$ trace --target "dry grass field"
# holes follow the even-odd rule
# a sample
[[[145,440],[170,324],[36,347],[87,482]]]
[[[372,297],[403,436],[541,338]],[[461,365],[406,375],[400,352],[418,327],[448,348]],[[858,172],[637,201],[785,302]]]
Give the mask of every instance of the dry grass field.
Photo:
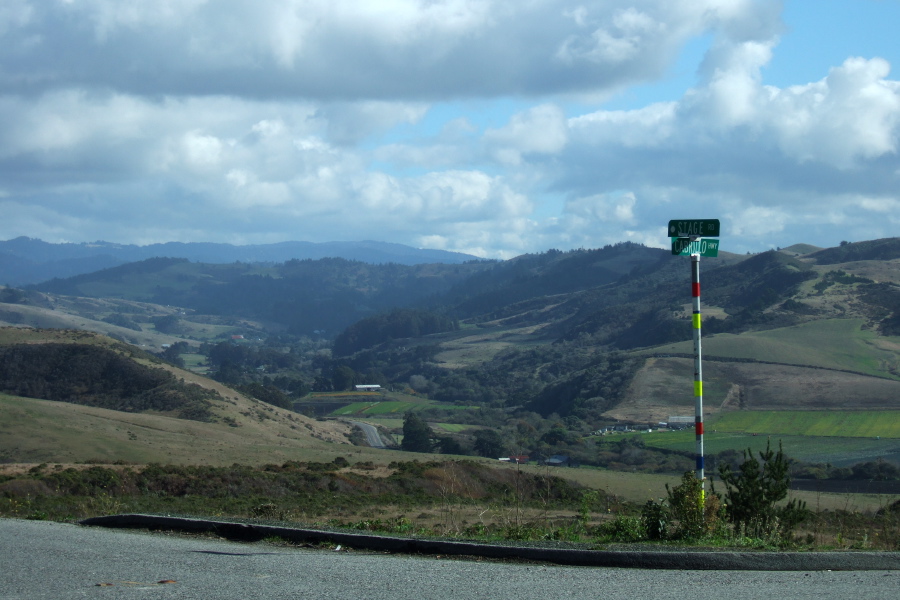
[[[353,426],[340,421],[318,421],[248,397],[206,377],[159,362],[151,366],[168,370],[180,380],[217,392],[219,398],[211,403],[213,422],[200,422],[174,418],[165,414],[133,413],[0,394],[3,418],[0,422],[0,462],[109,462],[121,461],[138,463],[159,462],[202,464],[229,464],[236,462],[259,464],[289,460],[313,460],[320,456],[334,456],[335,448],[350,449],[348,438]],[[86,332],[67,330],[42,330],[6,327],[0,329],[0,344],[73,343],[99,345],[127,354],[127,347],[109,338]],[[150,360],[137,357],[135,361],[150,365]]]
[[[440,343],[441,350],[435,358],[438,365],[444,368],[457,369],[477,365],[488,361],[500,352],[512,347],[521,347],[523,342],[534,343],[527,338],[540,328],[539,325],[519,328],[504,328],[487,330],[478,328],[469,329],[454,333],[452,337]]]
[[[89,462],[106,464],[118,461],[137,464],[156,463],[226,465],[236,462],[250,464],[280,463],[289,460],[329,460],[338,454],[363,451],[348,444],[346,435],[351,429],[351,425],[336,421],[319,422],[251,400],[234,396],[228,397],[215,410],[220,417],[229,418],[234,427],[224,422],[206,423],[150,414],[122,412],[65,403],[0,395],[0,410],[4,417],[0,427],[0,462],[31,463],[58,462],[64,463]]]
[[[724,411],[744,410],[900,410],[900,381],[824,369],[705,360],[703,365],[704,391],[704,414],[714,415]],[[670,415],[694,415],[693,374],[693,359],[672,357],[650,359],[634,379],[624,402],[607,412],[608,416],[623,420],[652,423],[666,420]]]

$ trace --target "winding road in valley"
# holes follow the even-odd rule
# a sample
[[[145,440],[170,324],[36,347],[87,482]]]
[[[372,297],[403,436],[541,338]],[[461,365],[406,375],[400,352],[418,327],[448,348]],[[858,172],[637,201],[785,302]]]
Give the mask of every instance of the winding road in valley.
[[[386,447],[378,432],[376,427],[367,423],[355,421],[351,421],[352,424],[360,428],[365,433],[368,444],[374,448],[384,448]]]

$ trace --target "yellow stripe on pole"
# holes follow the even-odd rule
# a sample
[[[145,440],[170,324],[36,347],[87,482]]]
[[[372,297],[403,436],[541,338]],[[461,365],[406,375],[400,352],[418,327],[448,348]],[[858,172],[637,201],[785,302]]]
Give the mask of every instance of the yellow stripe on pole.
[[[703,385],[702,381],[695,381],[694,384],[694,393],[695,397],[698,397],[703,395]]]
[[[701,314],[699,313],[694,313],[692,317],[693,324],[693,328],[696,329],[700,329],[701,327]]]

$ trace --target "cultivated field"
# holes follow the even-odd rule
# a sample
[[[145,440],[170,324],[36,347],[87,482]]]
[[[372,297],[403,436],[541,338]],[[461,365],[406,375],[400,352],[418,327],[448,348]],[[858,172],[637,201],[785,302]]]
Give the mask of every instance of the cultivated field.
[[[813,436],[820,437],[869,438],[889,438],[900,439],[900,411],[739,411],[719,414],[712,423],[718,431],[757,434]]]

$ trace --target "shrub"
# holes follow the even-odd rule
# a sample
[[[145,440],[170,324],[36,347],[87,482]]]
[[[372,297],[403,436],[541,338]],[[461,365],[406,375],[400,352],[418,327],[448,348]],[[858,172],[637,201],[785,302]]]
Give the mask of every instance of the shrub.
[[[697,478],[694,473],[689,471],[683,474],[681,484],[672,489],[666,484],[670,514],[670,520],[674,526],[670,533],[670,537],[677,539],[700,539],[718,531],[722,521],[721,516],[721,502],[717,494],[712,489],[709,493],[705,492],[702,481]]]
[[[666,507],[662,502],[658,503],[648,499],[646,504],[642,507],[641,518],[643,528],[647,538],[651,540],[661,540],[667,537],[669,522],[669,513]]]
[[[612,520],[602,524],[598,528],[599,537],[615,542],[625,543],[636,542],[646,539],[647,536],[644,524],[641,517],[619,515]]]
[[[745,459],[736,473],[726,463],[720,466],[720,475],[727,488],[726,498],[727,514],[737,530],[749,537],[785,539],[809,514],[804,501],[793,499],[780,506],[775,505],[786,498],[790,486],[789,461],[785,456],[780,444],[777,453],[767,444],[766,451],[760,451],[758,461],[750,449],[744,452]]]

